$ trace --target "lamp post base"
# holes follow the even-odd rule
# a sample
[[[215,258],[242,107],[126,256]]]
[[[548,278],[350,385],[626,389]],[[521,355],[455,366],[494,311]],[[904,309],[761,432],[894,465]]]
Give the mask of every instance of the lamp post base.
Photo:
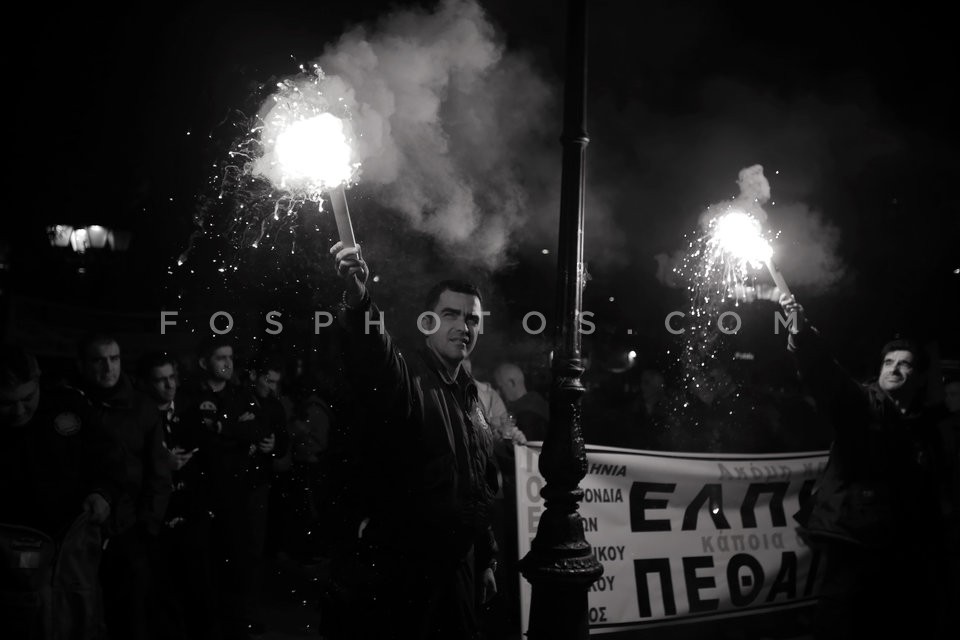
[[[520,561],[521,574],[531,583],[530,627],[526,636],[532,640],[584,639],[588,637],[588,587],[603,574],[603,567],[596,559],[583,534],[583,522],[577,510],[577,504],[582,497],[582,490],[578,488],[571,490],[552,490],[549,484],[540,492],[547,500],[546,509],[541,516],[537,536],[532,543],[530,552]]]

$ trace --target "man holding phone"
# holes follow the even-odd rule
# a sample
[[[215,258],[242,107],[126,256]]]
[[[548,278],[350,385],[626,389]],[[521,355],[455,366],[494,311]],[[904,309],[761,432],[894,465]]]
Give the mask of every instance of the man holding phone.
[[[160,534],[155,571],[158,595],[156,604],[160,610],[155,620],[168,632],[162,637],[216,638],[217,628],[210,551],[211,524],[209,491],[203,449],[199,446],[203,435],[193,422],[182,418],[183,403],[176,403],[180,383],[176,359],[166,352],[148,353],[140,362],[139,373],[144,389],[156,403],[163,429],[164,446],[169,453],[169,463],[173,478],[173,489]]]

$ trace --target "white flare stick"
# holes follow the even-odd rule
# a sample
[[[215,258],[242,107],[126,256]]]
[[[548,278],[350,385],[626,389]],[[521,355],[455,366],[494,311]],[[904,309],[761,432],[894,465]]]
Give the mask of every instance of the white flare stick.
[[[771,276],[780,292],[789,296],[793,296],[788,286],[781,273],[771,258],[768,258],[765,263]]]
[[[352,248],[356,246],[356,242],[353,230],[348,207],[346,199],[344,187],[342,185],[330,191],[329,195],[331,200],[332,205],[340,239],[345,248]]]

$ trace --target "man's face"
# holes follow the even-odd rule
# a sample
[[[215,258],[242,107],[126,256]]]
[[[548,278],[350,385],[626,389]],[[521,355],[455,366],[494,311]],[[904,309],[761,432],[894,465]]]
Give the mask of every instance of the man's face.
[[[151,369],[148,378],[149,387],[155,399],[160,404],[167,404],[171,402],[175,399],[178,383],[177,372],[172,364],[167,363]]]
[[[514,396],[516,395],[514,386],[508,378],[499,368],[494,374],[494,386],[504,399],[508,401],[512,401],[516,399]]]
[[[121,371],[120,350],[119,345],[114,341],[102,343],[96,343],[89,346],[81,363],[81,372],[85,382],[102,389],[109,389],[114,387],[119,380]]]
[[[471,354],[477,340],[481,315],[481,305],[477,296],[445,290],[440,296],[433,310],[439,318],[439,328],[432,324],[433,317],[424,320],[424,328],[428,331],[436,330],[426,338],[427,346],[443,361],[452,366],[458,365]]]
[[[214,351],[206,360],[201,363],[207,374],[211,378],[215,380],[230,381],[233,376],[233,348],[230,346],[221,346]]]
[[[281,373],[272,370],[257,376],[255,383],[255,392],[259,398],[276,397],[278,394],[278,386],[281,379]]]
[[[894,350],[886,354],[882,362],[878,383],[881,389],[892,394],[903,393],[911,389],[914,372],[914,355],[908,350]]]
[[[39,387],[38,380],[34,379],[26,383],[13,387],[0,387],[0,427],[21,427],[29,423],[36,411],[39,403]]]

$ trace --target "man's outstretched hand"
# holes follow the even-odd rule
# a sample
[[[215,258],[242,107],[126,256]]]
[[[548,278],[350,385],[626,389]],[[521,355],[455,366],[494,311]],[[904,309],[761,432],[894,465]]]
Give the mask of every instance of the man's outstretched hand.
[[[796,301],[795,296],[784,294],[780,298],[780,305],[784,310],[788,319],[795,314],[795,321],[789,322],[788,326],[791,333],[796,334],[806,330],[807,326],[807,321],[803,307]]]
[[[330,251],[335,257],[336,268],[339,276],[344,280],[347,297],[347,304],[354,306],[362,300],[366,291],[365,286],[369,273],[369,269],[361,254],[360,246],[345,248],[342,242],[338,242],[331,247]]]

